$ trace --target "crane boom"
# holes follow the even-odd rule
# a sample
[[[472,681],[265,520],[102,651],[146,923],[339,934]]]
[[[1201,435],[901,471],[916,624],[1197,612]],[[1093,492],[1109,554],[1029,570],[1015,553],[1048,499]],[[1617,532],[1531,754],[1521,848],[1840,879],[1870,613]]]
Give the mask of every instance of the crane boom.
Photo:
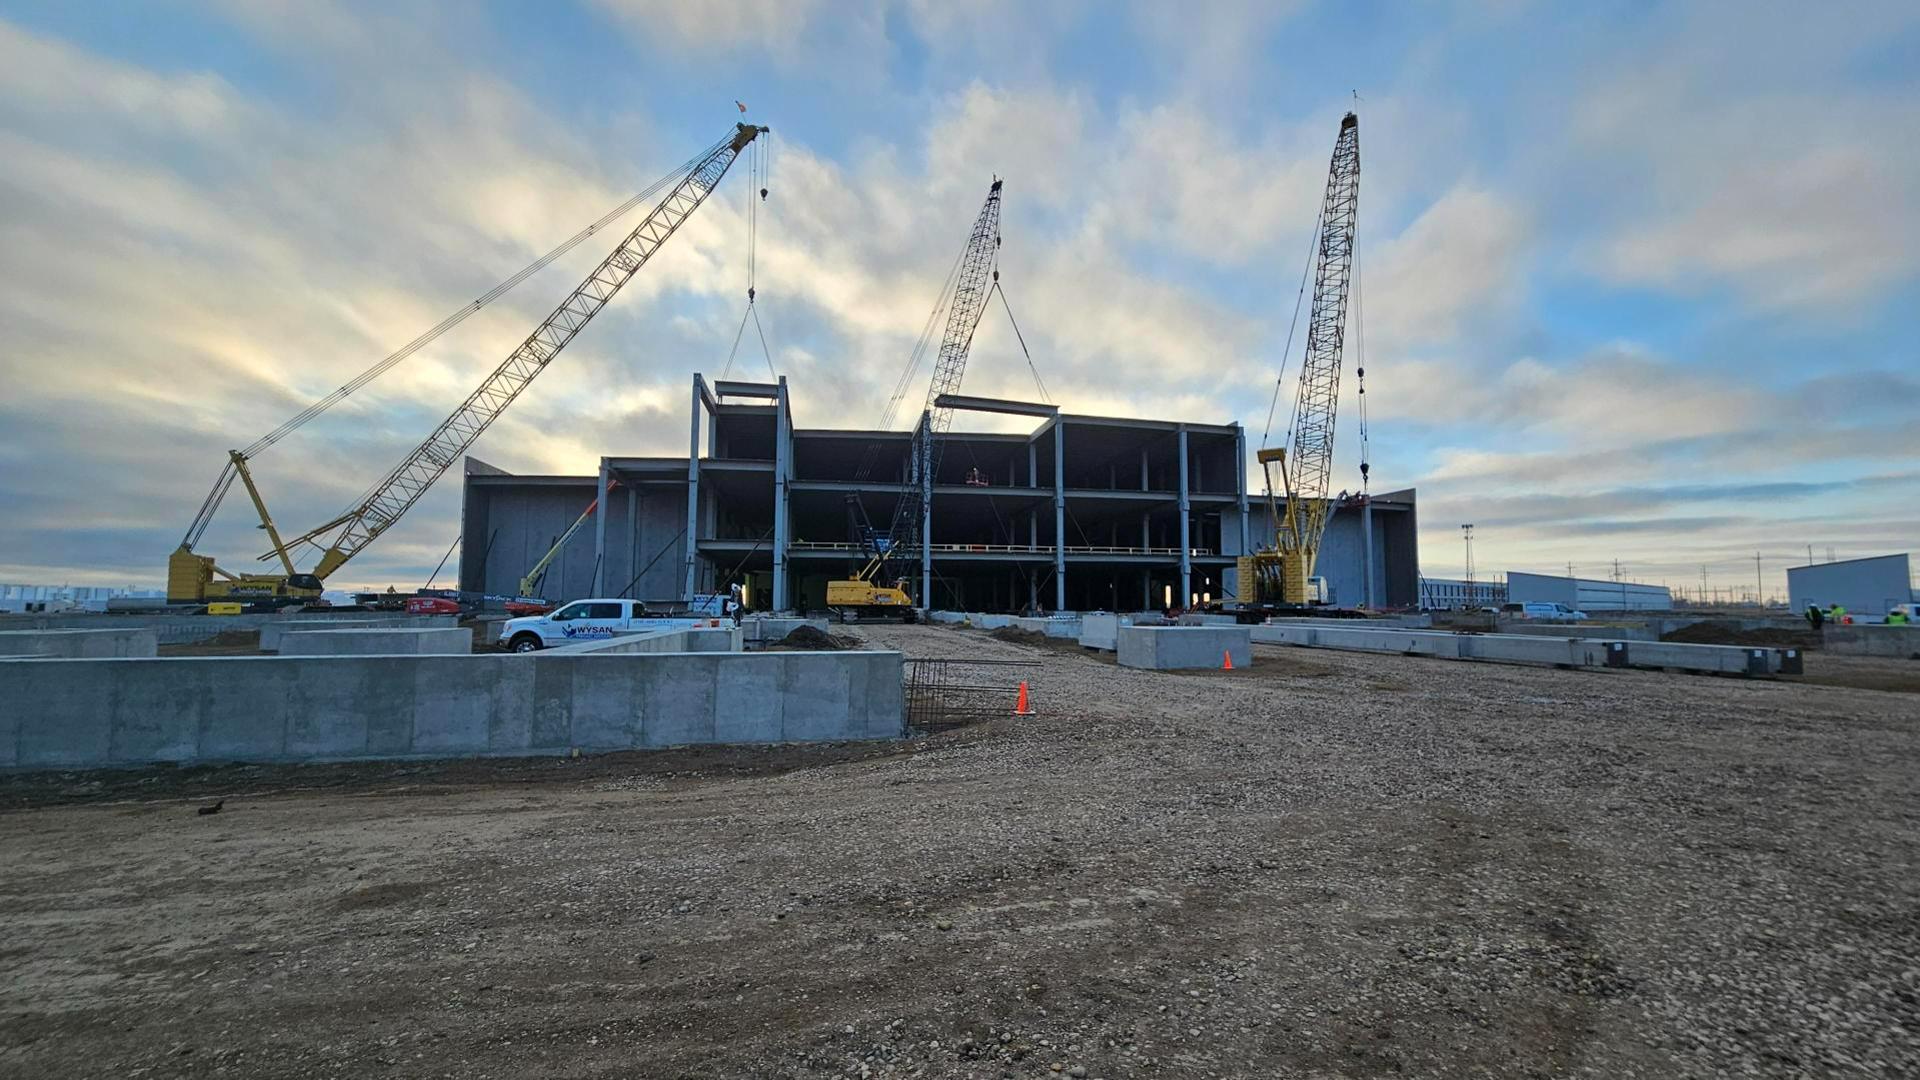
[[[500,366],[416,448],[368,492],[362,503],[348,514],[340,532],[321,557],[313,572],[322,581],[386,530],[444,474],[705,200],[739,154],[765,128],[737,123],[735,135],[701,161],[555,309]]]
[[[194,554],[192,547],[224,488],[220,482],[169,563],[169,598],[197,600],[231,594],[318,595],[321,582],[388,529],[438,480],[598,313],[712,192],[741,152],[768,128],[742,123],[683,170],[685,174],[652,210],[463,402],[347,512],[283,545],[245,471],[245,453],[231,453],[231,469],[246,479],[261,518],[288,573],[284,576],[235,574],[219,569],[211,557]],[[311,574],[295,573],[285,551],[333,533]]]
[[[1308,587],[1330,512],[1328,490],[1331,476],[1342,356],[1353,261],[1360,169],[1357,116],[1350,112],[1343,117],[1333,153],[1319,218],[1315,278],[1304,353],[1286,448],[1261,448],[1256,457],[1268,475],[1269,506],[1274,519],[1276,550],[1240,557],[1240,600],[1306,604]],[[1279,462],[1286,499],[1284,513],[1272,506],[1271,464]]]
[[[945,329],[922,414],[911,445],[911,475],[897,502],[890,526],[883,535],[868,525],[858,494],[848,495],[850,524],[869,554],[868,562],[850,579],[829,582],[828,606],[837,610],[907,606],[903,588],[873,585],[874,579],[891,556],[918,537],[923,510],[930,499],[953,409],[937,404],[941,396],[959,392],[972,340],[998,276],[997,257],[1001,240],[999,227],[1003,181],[995,177],[973,225],[955,274]]]
[[[956,280],[948,319],[923,412],[917,471],[923,491],[929,491],[937,475],[944,437],[951,427],[953,409],[937,404],[941,397],[959,392],[973,337],[987,304],[992,285],[998,276],[997,257],[1001,241],[999,226],[1003,180],[995,178],[971,231]],[[918,527],[918,507],[907,527],[910,532]]]

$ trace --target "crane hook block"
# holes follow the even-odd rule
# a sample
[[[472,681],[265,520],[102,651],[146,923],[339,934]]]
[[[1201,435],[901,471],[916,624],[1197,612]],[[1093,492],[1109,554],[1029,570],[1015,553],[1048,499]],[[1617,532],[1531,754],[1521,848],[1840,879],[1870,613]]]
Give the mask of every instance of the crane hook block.
[[[748,290],[748,294],[750,305],[755,301],[755,287],[750,286]]]
[[[759,189],[760,197],[765,201],[768,195],[768,189],[764,187]]]

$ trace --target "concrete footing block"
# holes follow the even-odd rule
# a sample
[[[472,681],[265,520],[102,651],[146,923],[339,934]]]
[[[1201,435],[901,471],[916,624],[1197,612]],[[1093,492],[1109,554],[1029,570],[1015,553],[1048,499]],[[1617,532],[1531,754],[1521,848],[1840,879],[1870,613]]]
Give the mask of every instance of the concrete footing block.
[[[355,655],[362,656],[406,655],[459,655],[472,653],[472,630],[455,627],[437,628],[376,628],[305,630],[282,633],[278,642],[279,654],[290,656]]]
[[[1250,626],[1123,626],[1117,629],[1117,660],[1121,666],[1158,670],[1203,669],[1221,668],[1229,654],[1236,668],[1252,664]]]
[[[132,658],[157,656],[158,636],[154,630],[145,628],[75,629],[57,629],[0,631],[0,655],[10,655],[67,658]]]

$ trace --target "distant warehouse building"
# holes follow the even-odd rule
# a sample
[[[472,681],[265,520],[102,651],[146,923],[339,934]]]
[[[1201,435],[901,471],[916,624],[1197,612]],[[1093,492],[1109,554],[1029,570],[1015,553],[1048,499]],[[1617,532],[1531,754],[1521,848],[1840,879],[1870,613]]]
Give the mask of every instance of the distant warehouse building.
[[[670,604],[740,582],[756,609],[820,609],[828,580],[847,576],[867,561],[853,533],[861,516],[885,530],[908,480],[910,432],[795,428],[787,383],[709,382],[693,377],[687,457],[604,456],[596,476],[512,476],[469,457],[464,483],[460,586],[465,591],[512,596],[522,578],[595,499],[602,511],[554,557],[538,590],[550,602],[606,595]],[[955,430],[947,435],[932,497],[926,546],[894,553],[882,577],[908,579],[916,604],[973,611],[1152,609],[1219,602],[1234,595],[1236,556],[1272,540],[1264,497],[1248,492],[1247,448],[1241,425],[1065,414],[1052,405],[955,397],[954,409],[1030,417],[1031,431],[996,433]],[[1419,602],[1414,491],[1336,499],[1316,568],[1339,604],[1407,607]]]
[[[1578,611],[1641,611],[1670,610],[1673,606],[1671,594],[1666,586],[1629,582],[1516,572],[1508,572],[1507,577],[1508,602],[1557,602]]]
[[[1838,602],[1856,617],[1883,618],[1893,606],[1913,603],[1918,598],[1913,588],[1910,563],[1907,553],[1792,567],[1787,570],[1790,602],[1795,612],[1803,611],[1811,603],[1825,608]]]
[[[1423,577],[1421,581],[1422,600],[1420,605],[1422,609],[1439,611],[1466,610],[1498,606],[1507,601],[1507,589],[1504,583],[1496,581],[1480,581],[1468,582],[1462,579]]]

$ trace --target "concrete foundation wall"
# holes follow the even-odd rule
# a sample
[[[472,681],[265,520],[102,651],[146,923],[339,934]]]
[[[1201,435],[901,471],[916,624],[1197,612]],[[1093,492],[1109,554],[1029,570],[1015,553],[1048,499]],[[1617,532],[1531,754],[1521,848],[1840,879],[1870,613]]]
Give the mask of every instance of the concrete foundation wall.
[[[1040,634],[1052,638],[1077,639],[1081,629],[1081,617],[1063,617],[1057,616],[1044,618],[1030,617],[1013,617],[1008,624],[1016,628]]]
[[[109,629],[0,630],[0,656],[79,658],[124,658],[157,656],[158,635],[151,629],[129,627]]]
[[[1660,634],[1648,626],[1596,626],[1581,624],[1546,624],[1517,621],[1497,620],[1498,633],[1506,635],[1636,641],[1641,642],[1658,642]]]
[[[401,628],[308,629],[282,633],[277,644],[280,655],[297,656],[351,655],[358,656],[401,655],[458,655],[472,653],[473,637],[471,629],[458,627]]]
[[[1629,667],[1747,675],[1800,674],[1801,658],[1797,650],[1521,635],[1460,635],[1437,631],[1356,629],[1335,627],[1259,626],[1251,628],[1255,642],[1358,651],[1574,667]]]
[[[0,767],[30,769],[131,766],[162,762],[273,762],[562,754],[572,749],[609,750],[710,743],[759,743],[897,738],[904,734],[901,656],[898,652],[587,654],[557,650],[533,655],[260,657],[0,661]]]
[[[606,639],[593,639],[551,649],[545,653],[632,655],[683,652],[742,652],[743,630],[729,625],[721,627],[702,627],[637,634],[620,635]]]
[[[1234,667],[1244,667],[1252,663],[1250,627],[1232,626],[1123,626],[1118,629],[1117,660],[1121,666],[1161,670],[1221,668],[1230,653]]]
[[[1086,614],[1081,617],[1081,631],[1078,641],[1081,646],[1112,652],[1118,649],[1118,631],[1122,625],[1131,625],[1129,616],[1110,614]]]
[[[805,626],[825,633],[830,631],[827,619],[821,618],[758,616],[748,616],[742,622],[743,642],[757,647],[778,643],[795,630]]]
[[[63,629],[116,629],[143,628],[155,631],[159,644],[190,644],[207,640],[223,632],[265,630],[266,626],[337,622],[376,622],[386,626],[417,626],[454,625],[457,620],[452,616],[375,615],[357,612],[337,614],[247,614],[232,616],[162,614],[104,615],[0,616],[0,631]]]
[[[318,630],[362,629],[374,628],[387,629],[445,627],[454,627],[458,625],[457,617],[451,615],[427,616],[365,617],[357,619],[334,618],[278,617],[259,626],[261,652],[278,653],[280,639],[283,634]]]
[[[1840,654],[1875,656],[1909,659],[1920,659],[1920,626],[1856,625],[1850,626],[1824,626],[1822,633],[1823,648],[1827,651]]]

